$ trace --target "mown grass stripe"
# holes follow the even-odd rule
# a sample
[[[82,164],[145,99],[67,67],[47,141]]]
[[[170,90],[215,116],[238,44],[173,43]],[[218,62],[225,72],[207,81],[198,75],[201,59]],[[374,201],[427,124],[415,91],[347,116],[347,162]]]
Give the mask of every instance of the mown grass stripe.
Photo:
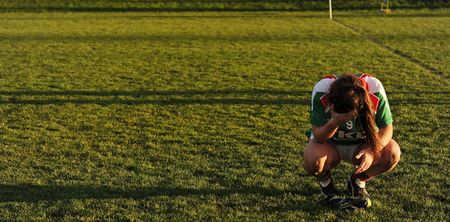
[[[311,95],[311,90],[286,90],[252,89],[225,89],[223,90],[186,90],[174,91],[170,90],[166,91],[150,91],[146,90],[138,91],[79,91],[75,90],[67,91],[39,91],[35,90],[29,91],[0,91],[0,96],[128,96],[137,97],[160,96],[200,96],[217,95],[221,96],[230,95],[251,95],[255,96],[262,95],[289,96],[304,95]],[[422,94],[430,94],[435,95],[440,94],[449,95],[450,91],[388,91],[389,95]]]
[[[172,99],[150,100],[132,100],[114,99],[110,100],[104,99],[94,99],[90,100],[80,99],[55,99],[33,100],[20,100],[0,101],[0,104],[32,104],[36,105],[51,104],[65,104],[69,103],[76,104],[98,104],[103,105],[116,104],[137,105],[141,104],[164,105],[187,105],[191,104],[196,105],[206,105],[221,104],[225,105],[229,104],[254,105],[304,105],[309,104],[309,100],[285,99],[247,99],[234,98],[230,99]]]
[[[433,66],[424,62],[417,58],[405,52],[398,49],[396,49],[388,45],[383,43],[382,41],[367,34],[366,35],[364,30],[360,31],[354,27],[343,22],[337,19],[333,19],[334,22],[349,30],[353,33],[359,36],[364,39],[366,39],[370,41],[381,48],[386,50],[400,57],[405,60],[415,64],[419,66],[427,71],[432,73],[446,80],[448,80],[445,75],[444,72]]]

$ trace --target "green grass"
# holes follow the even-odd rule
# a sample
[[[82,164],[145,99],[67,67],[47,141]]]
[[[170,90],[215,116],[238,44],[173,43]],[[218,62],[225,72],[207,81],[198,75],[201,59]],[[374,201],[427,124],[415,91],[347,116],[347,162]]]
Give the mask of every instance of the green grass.
[[[0,154],[0,220],[128,220],[183,221],[187,220],[240,221],[244,220],[279,221],[358,221],[365,219],[375,221],[445,221],[449,216],[448,180],[449,115],[448,46],[444,44],[449,37],[448,10],[422,12],[407,11],[390,17],[375,15],[365,18],[360,16],[367,12],[337,14],[338,23],[328,20],[326,14],[321,12],[179,13],[3,13],[0,19],[0,115]],[[403,149],[403,158],[396,170],[371,181],[368,188],[374,203],[374,208],[351,214],[320,207],[316,202],[319,197],[319,186],[301,169],[304,144],[304,131],[309,127],[308,110],[310,92],[315,82],[323,75],[337,72],[372,72],[385,83],[395,121],[395,138]],[[351,167],[343,163],[335,173],[339,188],[343,189]],[[439,74],[429,71],[413,61],[429,64],[443,73]],[[341,24],[365,31],[362,36]],[[416,60],[412,61],[403,55],[413,56]]]
[[[403,53],[408,57],[412,57],[418,60],[418,63],[422,63],[435,68],[438,74],[448,78],[450,77],[450,68],[447,64],[442,62],[450,60],[450,46],[446,41],[450,35],[450,29],[446,28],[448,17],[392,17],[380,20],[376,18],[346,18],[342,19],[345,23],[355,27],[361,32],[365,33],[380,41],[384,44],[389,46]]]

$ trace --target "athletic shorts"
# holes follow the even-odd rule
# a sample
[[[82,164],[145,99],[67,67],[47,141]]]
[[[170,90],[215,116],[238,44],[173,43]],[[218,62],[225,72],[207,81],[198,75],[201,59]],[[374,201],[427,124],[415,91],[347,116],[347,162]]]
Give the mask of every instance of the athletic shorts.
[[[356,151],[361,145],[362,144],[344,145],[337,145],[333,143],[330,142],[336,149],[339,153],[342,161],[349,162],[347,163],[352,163],[353,159],[353,157]],[[314,135],[311,135],[308,141],[309,143],[309,140],[314,140]]]
[[[356,151],[360,146],[362,144],[346,145],[337,145],[333,144],[339,153],[342,161],[349,162],[347,163],[352,163],[353,159],[353,157]]]

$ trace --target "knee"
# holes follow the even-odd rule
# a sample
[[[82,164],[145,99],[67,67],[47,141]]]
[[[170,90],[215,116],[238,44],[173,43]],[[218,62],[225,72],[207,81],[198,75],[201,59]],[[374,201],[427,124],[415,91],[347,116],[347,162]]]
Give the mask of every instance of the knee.
[[[313,175],[318,175],[325,171],[327,171],[333,168],[339,163],[338,154],[336,150],[332,146],[328,144],[320,144],[310,141],[307,146],[305,150],[304,155],[303,167],[308,174]]]
[[[317,175],[323,172],[325,167],[325,160],[321,159],[316,159],[318,160],[309,161],[305,160],[303,163],[303,167],[306,172],[311,175]]]
[[[384,151],[385,155],[383,155],[385,159],[385,161],[383,161],[387,167],[392,169],[393,168],[397,165],[401,158],[401,150],[399,146],[395,141],[391,140],[387,147],[385,147],[386,150]]]
[[[400,160],[401,158],[401,151],[399,146],[396,142],[395,145],[393,148],[391,155],[391,166],[396,166]]]

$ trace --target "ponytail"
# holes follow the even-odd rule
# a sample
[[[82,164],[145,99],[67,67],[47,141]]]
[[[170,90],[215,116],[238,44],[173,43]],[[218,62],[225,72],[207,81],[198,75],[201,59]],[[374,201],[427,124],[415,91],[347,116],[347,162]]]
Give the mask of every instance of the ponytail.
[[[355,94],[359,95],[360,101],[359,107],[357,107],[358,119],[362,126],[362,127],[366,133],[367,143],[368,146],[371,147],[374,154],[375,159],[379,157],[382,149],[381,139],[380,138],[376,128],[375,117],[375,113],[372,108],[372,102],[370,98],[369,94],[362,84],[355,84]],[[358,79],[359,83],[361,81]]]

